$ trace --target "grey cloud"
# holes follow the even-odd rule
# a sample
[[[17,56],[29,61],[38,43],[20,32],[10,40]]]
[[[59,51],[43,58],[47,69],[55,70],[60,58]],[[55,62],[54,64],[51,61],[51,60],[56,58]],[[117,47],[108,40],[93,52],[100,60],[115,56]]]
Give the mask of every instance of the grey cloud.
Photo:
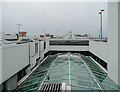
[[[99,10],[104,8],[105,9],[104,16],[103,36],[107,36],[107,4],[105,3],[99,3],[95,2],[91,3],[80,3],[82,2],[76,3],[77,2],[73,3],[68,2],[60,3],[51,2],[49,3],[42,3],[38,2],[40,3],[3,3],[3,31],[7,33],[10,33],[17,32],[17,28],[16,24],[19,23],[23,24],[21,29],[28,32],[29,35],[37,35],[43,33],[43,28],[47,28],[46,33],[49,33],[56,34],[58,29],[60,31],[59,34],[61,35],[65,33],[70,30],[71,30],[75,33],[79,33],[83,34],[86,33],[90,34],[89,33],[93,36],[98,36],[99,32],[99,17],[98,12]]]

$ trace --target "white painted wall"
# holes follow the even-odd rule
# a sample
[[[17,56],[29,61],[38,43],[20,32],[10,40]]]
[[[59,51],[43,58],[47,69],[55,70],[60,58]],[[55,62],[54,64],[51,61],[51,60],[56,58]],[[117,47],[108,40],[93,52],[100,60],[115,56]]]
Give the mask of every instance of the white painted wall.
[[[108,14],[108,41],[107,43],[103,43],[99,42],[90,41],[90,45],[89,48],[90,52],[94,53],[95,54],[99,57],[108,62],[108,73],[112,80],[113,80],[118,84],[120,85],[120,67],[117,66],[120,66],[120,55],[119,57],[120,49],[120,41],[118,40],[120,37],[119,38],[120,32],[118,30],[118,17],[119,17],[118,14],[118,2],[108,2],[108,12],[107,10]],[[120,26],[119,29],[120,31]],[[120,5],[119,6],[120,8]]]
[[[51,50],[54,51],[89,51],[89,46],[67,46],[59,45],[61,46],[57,45],[50,45],[49,48],[50,52]]]
[[[40,41],[39,44],[40,42],[39,51],[40,55],[39,55],[42,59],[44,56],[44,52],[43,54],[44,48],[44,41]]]
[[[108,5],[108,41],[109,49],[108,47],[109,51],[109,56],[108,69],[108,73],[111,78],[117,83],[118,83],[118,63],[119,62],[117,61],[120,61],[120,60],[119,60],[118,59],[119,56],[118,55],[118,34],[119,36],[118,31],[118,3],[116,2],[109,2]]]
[[[120,36],[118,36],[118,83],[120,86]],[[120,2],[119,0],[118,7],[118,35],[120,35]]]
[[[39,58],[39,51],[40,49],[39,42],[35,41],[37,42],[34,42],[22,44],[7,45],[0,47],[0,66],[1,70],[0,75],[3,75],[1,76],[0,77],[0,84],[11,77],[19,71],[26,67],[26,66],[30,64],[30,68],[34,67],[36,64],[36,59]],[[38,43],[38,49],[37,53],[35,53],[35,43]]]
[[[2,2],[0,2],[0,40],[2,38],[2,35],[1,34],[2,34]],[[2,76],[1,75],[2,74],[2,57],[1,56],[2,56],[2,49],[0,48],[0,82],[2,80]],[[0,92],[1,92],[1,85],[0,85]],[[0,83],[1,83],[1,82]]]
[[[21,44],[17,45],[7,45],[3,47],[0,47],[0,54],[2,50],[2,55],[0,55],[0,59],[1,58],[3,59],[0,61],[0,65],[2,62],[2,73],[0,72],[1,77],[2,75],[2,80],[1,78],[0,83],[1,83],[8,79],[19,71],[25,67],[29,64],[29,44]]]
[[[35,66],[36,64],[36,59],[39,58],[39,42],[31,42],[30,45],[30,64],[31,68]],[[38,43],[38,52],[36,54],[35,51],[35,43]],[[28,55],[29,57],[29,54]]]
[[[49,45],[49,41],[53,39],[45,39],[46,44],[46,48],[43,52],[42,55],[43,55],[49,51],[89,51],[89,46],[72,46],[58,45]],[[41,45],[44,46],[44,43]],[[57,38],[56,40],[58,40]],[[63,40],[63,39],[62,38],[62,40]]]
[[[3,33],[2,38],[5,39],[17,39],[17,38],[16,34],[13,34],[7,35]]]
[[[0,81],[2,81],[2,47],[0,47]],[[0,92],[2,91],[0,90]],[[0,82],[1,83],[1,82]],[[0,88],[1,89],[1,88]]]
[[[108,62],[108,43],[106,42],[99,42],[90,40],[89,43],[89,51],[97,56],[106,62]]]

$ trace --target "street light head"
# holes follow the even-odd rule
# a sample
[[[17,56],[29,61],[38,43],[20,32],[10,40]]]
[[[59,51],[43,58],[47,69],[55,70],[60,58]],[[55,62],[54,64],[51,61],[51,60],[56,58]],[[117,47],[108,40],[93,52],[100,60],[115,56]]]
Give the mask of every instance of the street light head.
[[[101,14],[101,12],[98,13]]]
[[[103,12],[104,10],[105,9],[100,10]]]

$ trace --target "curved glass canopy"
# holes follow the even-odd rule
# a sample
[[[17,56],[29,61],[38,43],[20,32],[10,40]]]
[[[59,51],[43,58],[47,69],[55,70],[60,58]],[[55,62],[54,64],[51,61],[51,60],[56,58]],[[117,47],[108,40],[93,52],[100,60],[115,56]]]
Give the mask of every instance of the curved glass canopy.
[[[65,54],[60,54],[52,56],[51,56],[42,63],[28,78],[18,89],[17,91],[19,92],[30,91],[37,91],[41,89],[43,89],[43,85],[50,84],[60,83],[64,83],[65,85],[65,90],[82,90],[97,91],[104,92],[104,90],[107,91],[120,91],[120,90],[119,86],[116,85],[103,70],[92,61],[90,57],[82,56],[84,55],[76,54],[67,53]]]

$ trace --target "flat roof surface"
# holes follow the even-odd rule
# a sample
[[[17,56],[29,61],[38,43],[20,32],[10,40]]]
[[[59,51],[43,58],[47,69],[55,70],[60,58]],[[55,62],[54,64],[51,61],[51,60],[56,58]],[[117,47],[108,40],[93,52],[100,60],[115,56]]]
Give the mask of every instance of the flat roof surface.
[[[111,80],[107,74],[88,57],[79,54],[75,54],[68,53],[64,54],[60,54],[51,56],[42,63],[28,78],[24,83],[25,84],[21,85],[17,91],[19,92],[30,91],[38,91],[38,89],[44,89],[43,86],[43,85],[48,84],[56,84],[60,83],[63,84],[64,82],[66,90],[68,90],[67,88],[71,89],[72,90],[90,90],[94,91],[99,90],[100,92],[104,92],[101,90],[114,90],[112,91],[119,90],[120,92],[120,88],[116,85],[116,83]]]

